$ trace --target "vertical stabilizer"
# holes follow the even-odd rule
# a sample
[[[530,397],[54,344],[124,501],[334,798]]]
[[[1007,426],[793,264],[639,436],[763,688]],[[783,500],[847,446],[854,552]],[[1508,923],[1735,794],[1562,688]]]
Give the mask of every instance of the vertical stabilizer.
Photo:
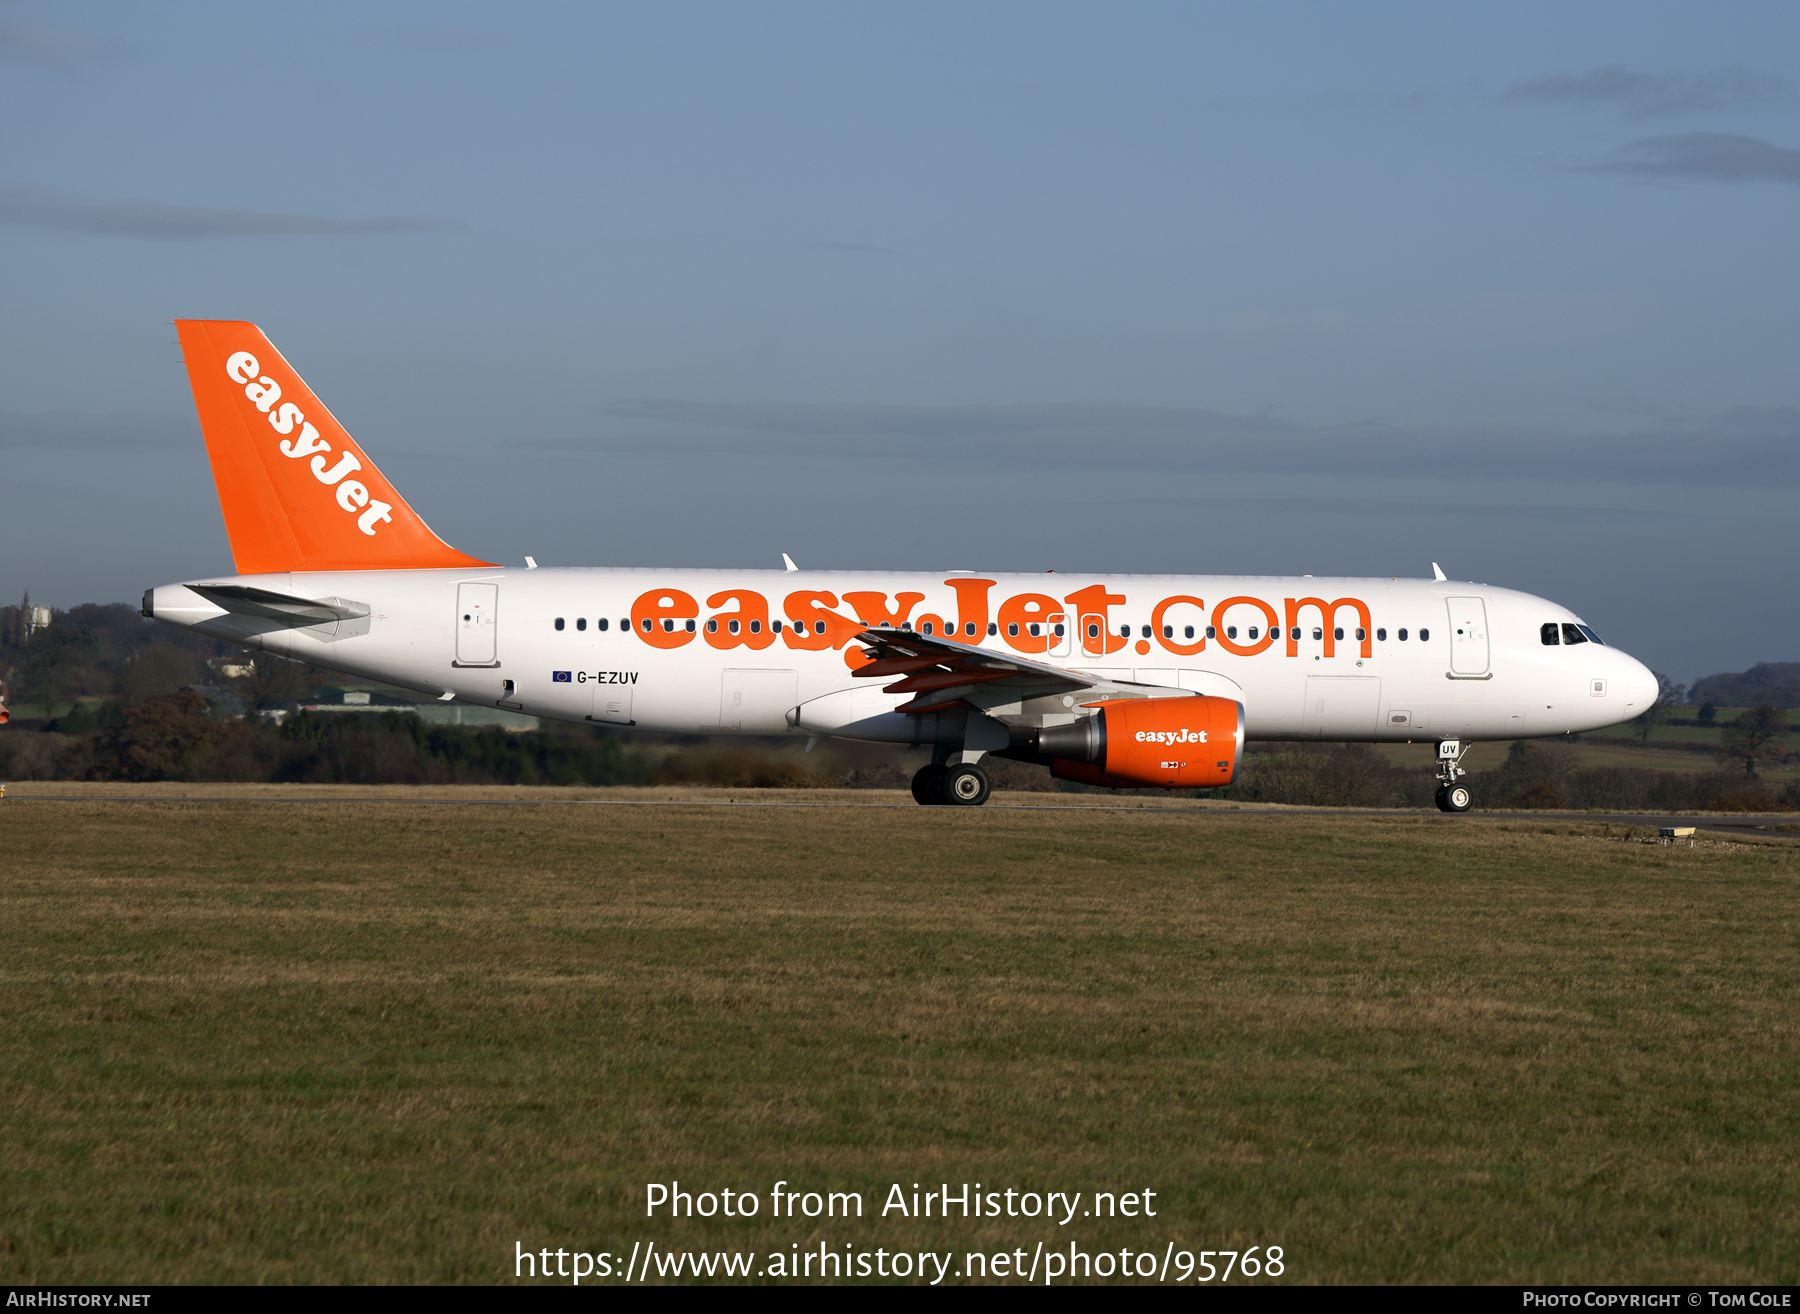
[[[256,326],[240,321],[177,320],[178,331],[238,573],[243,574],[317,570],[475,568],[489,565],[446,545],[410,507]]]

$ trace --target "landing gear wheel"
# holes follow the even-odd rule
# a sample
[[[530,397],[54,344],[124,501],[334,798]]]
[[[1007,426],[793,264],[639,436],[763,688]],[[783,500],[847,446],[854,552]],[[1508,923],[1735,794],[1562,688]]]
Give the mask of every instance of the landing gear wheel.
[[[987,802],[991,793],[991,785],[986,772],[976,765],[969,762],[948,768],[943,777],[943,801],[958,806],[981,806]]]
[[[1447,813],[1463,813],[1469,811],[1472,805],[1472,794],[1468,787],[1458,784],[1440,786],[1436,792],[1436,803],[1439,809]]]
[[[912,794],[917,803],[928,806],[945,804],[947,800],[944,788],[944,779],[948,768],[935,764],[928,764],[915,773],[911,783]]]

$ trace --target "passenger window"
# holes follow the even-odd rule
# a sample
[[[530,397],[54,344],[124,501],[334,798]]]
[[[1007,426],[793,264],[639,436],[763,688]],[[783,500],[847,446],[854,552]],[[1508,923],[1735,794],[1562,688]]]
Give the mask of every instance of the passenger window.
[[[1141,628],[1141,633],[1140,637],[1147,639],[1152,636],[1152,630],[1150,626],[1146,625]]]
[[[621,618],[619,625],[620,631],[628,631],[631,627],[629,618]],[[646,629],[649,627],[646,623]]]
[[[1247,630],[1249,640],[1255,641],[1258,637],[1258,627],[1252,626]]]
[[[651,632],[653,628],[653,623],[651,619],[647,617],[641,621],[642,630],[647,633]],[[669,627],[672,628],[672,622]]]
[[[1404,642],[1408,640],[1408,632],[1406,628],[1402,628],[1397,631],[1397,637],[1399,641]]]
[[[1208,639],[1216,639],[1216,627],[1208,625],[1205,630],[1205,634]],[[1188,632],[1191,638],[1192,632],[1191,627]]]
[[[1558,623],[1551,622],[1543,624],[1540,628],[1541,645],[1546,646],[1560,646],[1560,636]]]
[[[749,622],[749,629],[751,634],[759,634],[761,631],[762,621],[754,619]]]
[[[587,622],[586,618],[578,618],[576,622],[576,629],[579,631],[585,631],[587,627]]]
[[[783,621],[780,619],[775,619],[771,621],[771,629],[773,633],[779,634],[783,632]]]
[[[565,625],[564,618],[558,616],[554,621],[554,628],[558,631],[562,631]]]
[[[709,633],[716,633],[718,629],[718,625],[716,619],[709,619],[706,624],[706,631]]]
[[[1315,641],[1320,641],[1323,637],[1323,632],[1321,627],[1315,627],[1312,636]],[[1336,637],[1342,639],[1342,630],[1336,632]]]
[[[1163,638],[1168,639],[1173,638],[1174,631],[1174,627],[1166,624],[1163,628]],[[1190,626],[1188,629],[1188,637],[1192,638],[1192,630]]]
[[[996,622],[989,622],[987,632],[989,636],[997,636],[998,632],[998,627]],[[1013,630],[1016,634],[1016,625]]]
[[[1588,641],[1586,636],[1577,625],[1569,623],[1563,623],[1562,628],[1564,643],[1569,645],[1580,644]]]
[[[1193,640],[1195,633],[1195,629],[1192,625],[1184,627],[1184,638],[1188,640]]]
[[[1096,638],[1099,634],[1099,625],[1091,623],[1087,627],[1087,633],[1089,638]]]
[[[1367,637],[1366,630],[1359,626],[1355,631],[1355,639],[1358,643],[1365,641]],[[1337,637],[1343,637],[1340,630]]]
[[[977,624],[971,621],[964,624],[965,637],[977,637]]]
[[[815,634],[823,636],[826,632],[827,628],[825,621],[819,620],[814,622]]]
[[[1059,623],[1052,627],[1055,636],[1059,638],[1064,636],[1065,632],[1065,628],[1063,624]]]
[[[665,618],[663,622],[663,628],[665,632],[674,632],[675,627],[673,619]]]
[[[1123,624],[1120,628],[1120,637],[1130,638],[1131,628],[1129,624]]]
[[[602,617],[596,620],[596,627],[598,631],[605,632],[609,630],[609,618]]]
[[[1385,628],[1378,628],[1376,631],[1376,637],[1378,641],[1385,642],[1387,639],[1387,632]],[[1361,633],[1359,630],[1359,638]]]
[[[1017,623],[1008,623],[1008,637],[1017,637],[1019,633],[1019,627]],[[1035,630],[1035,626],[1032,628]]]
[[[929,636],[934,635],[934,625],[930,622],[926,622],[922,624],[921,630],[924,635]]]
[[[728,621],[728,632],[736,636],[740,631],[740,622],[736,619]]]
[[[1226,632],[1229,639],[1235,640],[1238,635],[1237,627],[1233,626],[1228,626]]]
[[[1334,640],[1344,640],[1344,630],[1340,627],[1334,629]],[[1357,636],[1360,641],[1362,635],[1360,629]]]
[[[1420,642],[1429,642],[1429,630],[1424,628],[1420,628],[1418,637]]]
[[[1035,637],[1039,637],[1041,633],[1041,626],[1037,623],[1028,623],[1027,629],[1030,636]]]

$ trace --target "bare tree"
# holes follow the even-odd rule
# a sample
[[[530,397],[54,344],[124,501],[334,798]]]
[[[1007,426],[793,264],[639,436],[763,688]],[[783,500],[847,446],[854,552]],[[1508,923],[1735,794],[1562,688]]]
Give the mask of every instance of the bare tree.
[[[1729,760],[1744,761],[1747,779],[1755,776],[1757,763],[1761,761],[1780,762],[1786,755],[1780,741],[1788,731],[1786,710],[1767,704],[1742,712],[1736,719],[1722,728],[1722,753]]]
[[[1682,704],[1686,696],[1686,686],[1675,682],[1665,673],[1653,671],[1658,683],[1658,690],[1655,702],[1634,720],[1641,733],[1641,741],[1646,746],[1656,726],[1665,720],[1671,708]]]

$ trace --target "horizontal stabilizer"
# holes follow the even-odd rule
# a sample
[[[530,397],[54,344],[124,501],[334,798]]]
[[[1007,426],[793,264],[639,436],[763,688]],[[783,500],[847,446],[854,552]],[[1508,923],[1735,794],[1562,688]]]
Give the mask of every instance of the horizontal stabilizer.
[[[369,605],[336,597],[313,599],[242,585],[213,585],[199,584],[187,586],[219,607],[234,614],[274,620],[290,626],[309,626],[361,619],[372,614]]]

